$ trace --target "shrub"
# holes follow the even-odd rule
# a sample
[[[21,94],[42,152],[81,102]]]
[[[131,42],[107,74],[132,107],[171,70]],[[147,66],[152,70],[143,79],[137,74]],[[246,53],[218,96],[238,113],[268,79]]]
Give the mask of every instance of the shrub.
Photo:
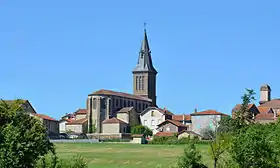
[[[197,151],[194,143],[190,143],[184,150],[184,155],[178,158],[177,165],[178,168],[208,168],[203,164],[202,164],[201,160],[201,156],[199,152]]]
[[[144,134],[145,137],[152,136],[153,134],[152,130],[145,126],[140,125],[132,127],[131,132],[131,134]]]
[[[46,155],[39,160],[38,161],[36,165],[36,168],[84,168],[88,167],[87,162],[79,155],[73,156],[66,159],[58,159],[55,154],[52,154],[50,153]]]

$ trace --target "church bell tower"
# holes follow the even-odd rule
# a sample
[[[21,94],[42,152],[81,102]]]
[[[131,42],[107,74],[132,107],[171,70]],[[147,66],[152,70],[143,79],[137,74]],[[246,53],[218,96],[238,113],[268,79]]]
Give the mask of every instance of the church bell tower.
[[[151,99],[154,106],[156,106],[156,78],[157,72],[155,68],[154,69],[151,56],[151,52],[150,50],[147,36],[146,29],[144,29],[144,38],[142,42],[137,64],[133,71],[133,93],[140,96],[147,97]]]

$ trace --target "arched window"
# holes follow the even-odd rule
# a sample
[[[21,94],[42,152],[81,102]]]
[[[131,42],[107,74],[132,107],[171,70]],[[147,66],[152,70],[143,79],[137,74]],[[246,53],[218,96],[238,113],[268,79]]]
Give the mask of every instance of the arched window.
[[[92,108],[95,109],[96,109],[97,101],[95,97],[92,102]]]
[[[154,111],[151,111],[151,116],[154,116]]]

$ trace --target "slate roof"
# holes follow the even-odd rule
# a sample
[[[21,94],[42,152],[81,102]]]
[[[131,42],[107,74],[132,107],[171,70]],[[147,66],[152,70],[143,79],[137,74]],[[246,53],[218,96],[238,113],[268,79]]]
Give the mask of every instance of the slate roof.
[[[145,71],[152,72],[156,74],[157,72],[155,68],[153,66],[151,55],[151,53],[148,41],[146,30],[144,32],[144,38],[141,45],[141,49],[140,50],[137,64],[133,71],[134,72],[141,72]]]
[[[96,95],[102,95],[111,96],[115,96],[131,99],[140,100],[150,102],[152,102],[152,100],[146,97],[144,97],[140,96],[127,93],[122,92],[118,92],[110,90],[100,89],[102,90],[99,90],[95,92],[94,91],[91,95],[90,93],[89,96]]]

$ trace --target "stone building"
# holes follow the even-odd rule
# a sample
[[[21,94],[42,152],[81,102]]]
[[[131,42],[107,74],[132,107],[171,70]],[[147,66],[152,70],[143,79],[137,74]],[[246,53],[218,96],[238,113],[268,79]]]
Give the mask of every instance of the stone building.
[[[148,41],[146,30],[144,32],[144,38],[142,42],[140,50],[136,67],[132,70],[133,76],[133,94],[101,89],[88,95],[87,101],[88,127],[90,131],[90,128],[95,127],[97,132],[100,133],[102,132],[102,123],[103,121],[111,118],[116,117],[117,112],[124,107],[133,107],[139,113],[145,109],[150,106],[156,106],[156,78],[157,72],[152,63],[151,53]]]

